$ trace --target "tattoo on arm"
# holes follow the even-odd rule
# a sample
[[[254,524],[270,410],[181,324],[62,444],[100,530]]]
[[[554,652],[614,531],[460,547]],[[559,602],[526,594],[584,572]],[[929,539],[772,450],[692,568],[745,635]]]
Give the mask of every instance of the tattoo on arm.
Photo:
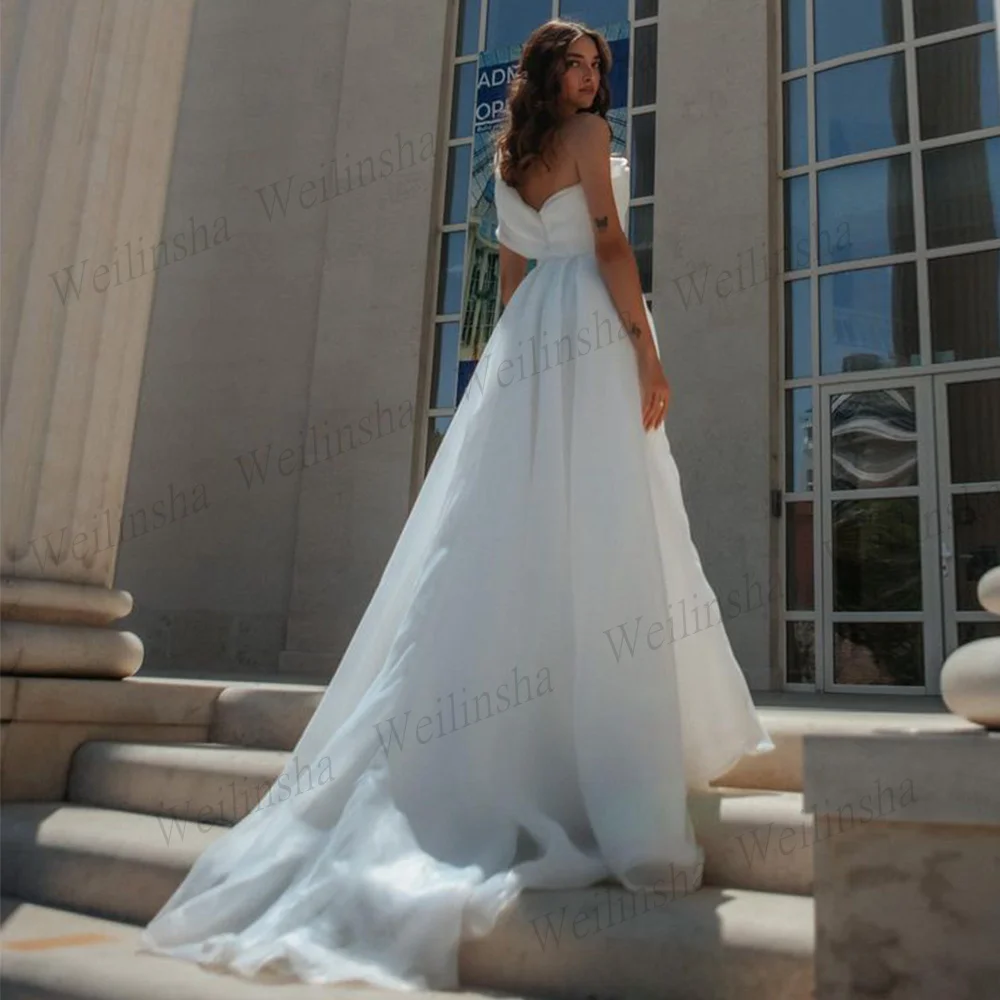
[[[595,219],[595,225],[596,229],[601,230],[607,229],[608,225],[608,216],[604,216]]]
[[[629,332],[632,337],[638,341],[641,337],[641,329],[637,323],[633,322],[630,327]]]

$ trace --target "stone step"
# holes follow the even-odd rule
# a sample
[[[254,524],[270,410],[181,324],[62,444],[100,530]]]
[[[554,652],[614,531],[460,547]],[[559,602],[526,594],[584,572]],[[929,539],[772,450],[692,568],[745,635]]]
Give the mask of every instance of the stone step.
[[[723,787],[801,792],[803,788],[803,756],[805,739],[812,735],[855,735],[873,733],[944,733],[981,731],[981,727],[942,710],[911,712],[896,710],[857,709],[851,706],[860,702],[840,702],[841,696],[827,696],[831,703],[822,707],[800,707],[794,704],[758,706],[759,715],[775,746],[775,750],[765,754],[745,757],[733,768],[713,784]],[[861,704],[871,705],[876,699],[869,695]]]
[[[400,993],[379,989],[251,982],[232,975],[220,975],[193,964],[137,952],[139,927],[4,897],[2,904],[0,991],[6,1000],[157,1000],[299,1000],[398,1000]],[[483,993],[414,991],[411,995],[415,1000],[487,1000]]]
[[[875,731],[900,732],[953,732],[982,729],[948,712],[938,697],[888,697],[876,695],[800,695],[796,693],[755,693],[760,717],[776,745],[775,752],[746,758],[715,782],[717,786],[802,792],[803,739],[811,733],[855,735]],[[222,691],[215,702],[208,738],[213,742],[265,749],[292,751],[326,689],[320,686],[274,684],[233,686]]]
[[[585,890],[525,893],[487,937],[463,944],[459,957],[463,988],[503,995],[572,1000],[618,997],[647,1000],[806,1000],[813,995],[813,912],[810,898],[708,888],[678,898],[598,887]],[[13,1000],[197,1000],[320,1000],[388,1000],[389,994],[380,990],[249,983],[234,976],[211,973],[192,964],[135,952],[139,927],[12,899],[3,900],[3,960],[0,982],[4,997]],[[472,999],[483,994],[415,992],[416,1000]]]
[[[2,831],[2,876],[6,891],[23,899],[134,922],[147,922],[171,895],[201,852],[227,828],[202,820],[145,814],[78,803],[18,803],[7,806]],[[737,790],[692,798],[692,812],[698,837],[706,852],[705,884],[776,893],[808,894],[812,886],[811,817],[801,814],[801,797],[786,793],[746,794]]]
[[[465,986],[580,1000],[623,998],[630,1000],[804,1000],[814,997],[814,915],[812,898],[740,890],[707,888],[674,898],[664,893],[630,893],[605,886],[580,890],[525,893],[485,939],[464,943],[460,955],[461,980]]]
[[[74,756],[68,782],[67,797],[69,801],[112,809],[190,820],[202,824],[232,825],[253,810],[279,775],[288,757],[285,751],[253,749],[206,743],[181,745],[102,741],[93,741],[80,747]]]
[[[168,899],[202,851],[227,828],[220,826],[62,802],[28,802],[7,804],[0,829],[0,880],[6,895],[33,902],[135,923],[146,923]]]
[[[803,797],[801,792],[781,792],[726,788],[693,795],[688,799],[697,838],[705,852],[704,881],[706,885],[753,890],[757,892],[810,895],[813,888],[813,859],[814,823],[812,814],[803,812]]]
[[[287,759],[286,753],[207,745],[161,745],[106,742],[94,742],[80,747],[74,758],[69,784],[69,798],[73,803],[159,817],[156,822],[161,838],[175,828],[167,818],[191,822],[196,832],[214,825],[229,825],[245,816],[266,793]],[[691,798],[692,816],[698,836],[706,850],[705,883],[771,892],[810,893],[812,882],[812,817],[802,813],[801,794],[718,789]]]

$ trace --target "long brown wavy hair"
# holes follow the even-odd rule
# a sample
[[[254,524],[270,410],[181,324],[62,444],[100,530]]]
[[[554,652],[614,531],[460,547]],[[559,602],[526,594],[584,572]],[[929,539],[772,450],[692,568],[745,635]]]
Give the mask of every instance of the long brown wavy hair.
[[[526,168],[539,157],[544,162],[551,149],[560,120],[558,105],[567,49],[579,37],[586,36],[592,39],[597,47],[600,65],[600,79],[593,105],[585,112],[599,115],[606,120],[610,102],[609,75],[612,63],[611,50],[605,38],[598,32],[579,22],[560,19],[553,19],[538,27],[525,42],[515,76],[509,87],[505,121],[496,142],[500,176],[510,186],[517,188]]]

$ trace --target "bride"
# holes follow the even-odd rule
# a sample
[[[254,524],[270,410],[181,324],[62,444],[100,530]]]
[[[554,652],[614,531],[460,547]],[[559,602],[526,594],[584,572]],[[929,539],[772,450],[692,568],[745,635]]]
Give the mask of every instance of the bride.
[[[359,626],[288,763],[257,808],[206,850],[143,934],[141,948],[250,976],[266,972],[318,983],[358,980],[398,989],[457,988],[459,943],[488,931],[521,890],[583,887],[611,878],[632,890],[695,891],[703,860],[689,817],[686,794],[727,771],[742,755],[770,750],[690,535],[678,474],[663,425],[670,393],[624,226],[629,198],[629,163],[611,153],[608,121],[610,49],[599,32],[558,19],[538,28],[525,43],[496,152],[495,188],[504,308]]]

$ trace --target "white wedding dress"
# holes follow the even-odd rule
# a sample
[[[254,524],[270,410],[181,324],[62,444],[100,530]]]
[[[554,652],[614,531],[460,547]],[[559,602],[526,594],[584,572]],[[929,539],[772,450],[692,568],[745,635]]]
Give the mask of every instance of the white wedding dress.
[[[526,275],[499,321],[452,421],[374,595],[323,698],[282,773],[259,807],[208,848],[142,936],[142,948],[252,976],[264,970],[319,983],[358,979],[401,989],[457,987],[459,941],[490,930],[501,908],[525,887],[583,887],[610,877],[632,888],[661,886],[680,870],[697,879],[701,857],[686,807],[687,788],[703,786],[744,755],[773,748],[760,723],[690,536],[679,480],[666,433],[643,431],[635,353],[599,273],[585,197],[579,185],[558,191],[536,212],[496,176],[498,238],[538,265]],[[623,227],[629,200],[628,162],[612,157],[613,185]]]

